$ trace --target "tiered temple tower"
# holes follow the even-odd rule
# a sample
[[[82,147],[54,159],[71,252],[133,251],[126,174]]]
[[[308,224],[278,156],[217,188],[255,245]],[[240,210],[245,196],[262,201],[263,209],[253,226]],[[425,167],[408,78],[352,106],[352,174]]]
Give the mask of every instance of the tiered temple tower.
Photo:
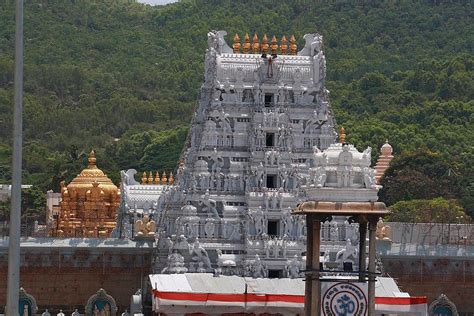
[[[289,43],[284,35],[279,44],[275,36],[270,42],[265,34],[260,41],[255,34],[252,41],[246,33],[242,44],[238,35],[234,36],[232,48],[225,43],[223,31],[213,31],[208,34],[208,47],[205,58],[205,80],[200,92],[198,108],[194,116],[188,140],[177,172],[175,186],[139,184],[133,178],[134,171],[123,172],[122,227],[123,235],[130,235],[130,229],[124,229],[123,221],[128,225],[130,214],[148,213],[157,222],[159,239],[156,272],[172,273],[181,272],[212,272],[260,277],[280,277],[298,274],[296,267],[302,265],[302,255],[305,250],[305,223],[303,217],[291,216],[290,211],[302,200],[299,187],[309,181],[311,169],[314,165],[314,151],[326,150],[336,139],[335,124],[329,103],[329,91],[325,89],[326,68],[321,35],[305,34],[305,46],[298,52],[295,38],[291,35]],[[135,205],[143,205],[146,194],[160,198],[140,209]]]

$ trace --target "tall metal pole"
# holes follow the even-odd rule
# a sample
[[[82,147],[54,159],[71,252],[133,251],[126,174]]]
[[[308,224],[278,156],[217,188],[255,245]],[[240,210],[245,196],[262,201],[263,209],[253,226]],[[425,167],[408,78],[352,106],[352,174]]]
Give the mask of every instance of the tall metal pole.
[[[22,166],[22,132],[23,124],[22,120],[23,102],[23,0],[16,0],[16,30],[15,53],[15,75],[14,79],[15,95],[14,99],[15,103],[14,112],[14,129],[13,134],[14,138],[13,145],[12,177],[10,223],[9,241],[8,264],[7,298],[6,315],[11,316],[15,316],[19,315],[19,292],[20,280],[19,276],[20,272],[20,239],[21,217],[21,188]]]
[[[376,228],[377,222],[376,218],[372,217],[369,221],[369,251],[368,284],[368,298],[369,302],[368,307],[368,316],[375,316],[375,298],[376,266],[375,260],[376,254]]]
[[[314,278],[313,263],[312,265],[313,255],[313,244],[314,240],[313,231],[313,224],[314,216],[311,214],[306,214],[307,236],[307,242],[306,265],[306,273],[305,278],[306,276],[305,285],[305,316],[311,316],[312,300],[312,279]]]

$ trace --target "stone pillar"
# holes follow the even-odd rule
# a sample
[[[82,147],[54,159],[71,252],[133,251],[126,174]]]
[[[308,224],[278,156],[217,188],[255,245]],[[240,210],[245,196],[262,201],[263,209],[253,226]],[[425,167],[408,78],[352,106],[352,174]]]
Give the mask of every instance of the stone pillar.
[[[366,266],[366,240],[367,226],[367,222],[364,220],[359,223],[359,232],[360,236],[359,241],[359,281],[365,281],[366,271],[367,271]]]
[[[321,223],[319,219],[311,221],[313,222],[312,228],[313,232],[312,255],[312,285],[311,298],[312,302],[311,309],[311,316],[316,316],[320,314],[320,295],[321,297],[320,276],[320,235]]]
[[[320,236],[321,224],[320,219],[311,214],[307,214],[307,243],[306,266],[307,274],[306,272],[305,291],[305,316],[315,316],[320,314],[320,281],[319,279],[320,275],[319,271],[320,259],[319,260],[320,252]]]
[[[376,277],[375,273],[376,273],[375,269],[376,265],[375,263],[376,251],[376,230],[377,220],[373,217],[369,222],[369,265],[368,270],[369,274],[368,287],[369,312],[369,316],[375,315],[375,285]]]

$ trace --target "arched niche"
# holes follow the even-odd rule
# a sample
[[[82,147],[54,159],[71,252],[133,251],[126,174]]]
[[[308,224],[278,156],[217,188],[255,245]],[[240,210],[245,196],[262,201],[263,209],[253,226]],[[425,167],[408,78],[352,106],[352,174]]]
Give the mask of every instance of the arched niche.
[[[28,294],[24,288],[20,288],[19,293],[19,311],[21,316],[29,316],[36,315],[38,309],[37,305],[36,300],[32,295]]]
[[[101,288],[98,292],[90,297],[87,302],[85,309],[85,315],[88,316],[102,315],[109,316],[116,316],[118,308],[115,301],[113,297],[107,294],[105,290]],[[103,312],[103,314],[99,313]]]
[[[447,296],[443,294],[441,294],[438,298],[430,304],[428,310],[428,314],[431,316],[438,316],[436,315],[443,316],[458,316],[457,308],[453,302],[449,300]]]

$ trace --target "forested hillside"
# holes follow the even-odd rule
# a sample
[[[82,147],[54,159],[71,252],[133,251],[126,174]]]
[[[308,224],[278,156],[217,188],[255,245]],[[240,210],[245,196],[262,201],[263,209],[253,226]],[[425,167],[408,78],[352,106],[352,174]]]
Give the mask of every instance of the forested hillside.
[[[231,35],[259,32],[277,36],[295,34],[301,48],[304,33],[317,32],[324,36],[328,75],[327,85],[338,124],[345,126],[349,141],[360,149],[369,145],[376,149],[388,138],[398,158],[384,181],[383,199],[392,204],[400,200],[444,198],[457,200],[467,211],[474,212],[474,174],[473,170],[474,108],[474,3],[470,1],[317,1],[301,0],[287,1],[261,0],[257,1],[205,0],[184,1],[161,7],[153,7],[122,0],[107,1],[101,0],[25,0],[25,97],[24,182],[37,185],[42,190],[57,189],[60,179],[70,180],[83,166],[86,152],[93,148],[98,152],[98,164],[117,182],[120,169],[159,170],[175,168],[187,131],[203,75],[203,62],[209,29],[224,29]],[[10,178],[14,51],[14,1],[1,1],[0,6],[0,182],[8,182]]]

